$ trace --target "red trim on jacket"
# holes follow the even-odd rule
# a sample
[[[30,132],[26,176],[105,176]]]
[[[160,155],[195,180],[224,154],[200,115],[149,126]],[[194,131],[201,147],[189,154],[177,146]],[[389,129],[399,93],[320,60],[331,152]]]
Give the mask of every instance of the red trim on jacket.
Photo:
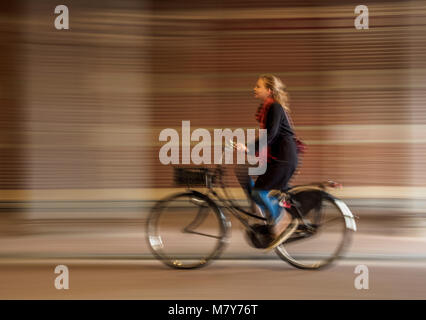
[[[275,101],[274,99],[269,97],[264,102],[259,111],[256,115],[256,119],[259,121],[261,130],[262,129],[266,129],[267,121],[267,115],[270,107]],[[271,159],[277,159],[276,157],[272,156],[270,150],[269,146],[267,146],[267,160],[269,163]],[[258,156],[258,153],[255,155]]]

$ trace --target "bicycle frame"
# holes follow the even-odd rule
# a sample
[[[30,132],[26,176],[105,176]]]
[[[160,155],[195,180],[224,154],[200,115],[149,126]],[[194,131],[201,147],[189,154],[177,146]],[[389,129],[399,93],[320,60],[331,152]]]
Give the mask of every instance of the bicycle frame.
[[[221,165],[216,165],[215,168],[205,171],[205,185],[208,191],[205,195],[209,197],[213,196],[218,203],[221,204],[224,209],[229,212],[243,224],[248,229],[254,231],[252,227],[248,222],[248,217],[256,219],[262,222],[266,222],[268,219],[245,210],[239,206],[234,204],[226,190],[225,184],[223,180],[224,170]],[[306,223],[303,217],[303,212],[301,212],[301,206],[296,199],[293,198],[293,193],[298,193],[302,191],[312,191],[317,190],[318,192],[325,193],[326,186],[333,188],[341,186],[341,185],[332,181],[328,181],[321,183],[315,183],[308,185],[295,186],[287,191],[284,195],[284,200],[291,206],[292,212],[300,222],[300,228],[304,228],[307,230],[311,230],[313,226],[306,224]],[[225,198],[218,194],[214,189],[213,176],[220,177],[218,178],[219,186],[223,191]],[[350,228],[354,224],[350,221],[346,221]],[[234,147],[234,145],[231,141],[226,147]],[[346,214],[347,220],[349,220],[354,217]],[[194,219],[193,223],[198,220],[198,216]],[[225,151],[222,151],[222,159],[223,157]],[[188,190],[191,190],[188,185]]]
[[[210,198],[214,197],[213,201],[219,206],[227,211],[240,221],[247,229],[254,231],[252,226],[249,222],[249,217],[259,220],[259,222],[266,222],[268,219],[245,210],[239,206],[234,204],[226,190],[226,187],[223,180],[224,172],[223,168],[219,165],[210,172],[206,170],[205,185],[209,191],[204,194]],[[342,202],[332,196],[325,191],[326,187],[334,188],[340,185],[331,181],[321,183],[315,183],[308,185],[295,186],[287,191],[284,195],[283,200],[289,204],[293,214],[299,221],[299,230],[304,230],[308,232],[305,236],[311,236],[316,230],[315,226],[305,221],[301,208],[301,204],[293,197],[302,191],[316,191],[320,193],[321,197],[328,196],[336,200],[339,205],[343,207]],[[345,209],[345,216],[346,224],[349,229],[356,231],[356,227],[353,221],[354,217],[351,213],[349,215]],[[202,213],[202,209],[200,212],[184,231],[191,232],[189,226],[193,227],[196,224],[201,224],[203,220]],[[213,176],[219,177],[218,181],[219,187],[223,191],[225,198],[214,190]],[[298,238],[294,237],[293,241],[304,237],[300,235]],[[192,191],[188,186],[188,190]]]
[[[249,222],[249,217],[259,220],[259,222],[266,222],[268,219],[245,210],[239,206],[234,204],[226,190],[226,187],[223,181],[223,177],[224,173],[222,167],[218,166],[211,172],[206,171],[205,184],[208,191],[204,194],[209,197],[215,197],[212,200],[231,214],[236,218],[248,229],[254,231],[251,224]],[[291,205],[299,219],[302,226],[308,230],[313,228],[305,223],[302,212],[300,211],[300,207],[296,200],[293,199],[290,194],[286,193],[286,199]],[[225,197],[222,196],[214,190],[213,176],[219,176],[219,186],[223,191]],[[185,229],[189,232],[190,227],[196,224],[200,224],[203,220],[201,209],[199,213],[195,218]],[[188,187],[188,191],[193,191]]]
[[[213,174],[206,174],[206,187],[208,188],[208,192],[205,194],[208,196],[212,195],[219,204],[222,204],[222,207],[229,212],[243,224],[247,229],[252,229],[252,226],[248,222],[248,218],[246,217],[251,217],[259,220],[260,221],[267,221],[266,218],[247,211],[240,207],[232,203],[228,194],[226,191],[226,187],[222,179],[223,175],[223,169],[218,166],[215,170],[219,177],[220,187],[223,191],[226,197],[225,198],[218,194],[213,188],[212,178]]]

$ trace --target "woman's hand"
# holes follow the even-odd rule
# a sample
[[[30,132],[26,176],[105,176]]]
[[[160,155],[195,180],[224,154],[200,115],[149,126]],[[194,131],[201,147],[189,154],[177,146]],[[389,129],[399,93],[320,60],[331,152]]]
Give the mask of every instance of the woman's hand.
[[[237,149],[239,151],[243,151],[248,152],[248,149],[245,144],[239,143],[238,143],[234,145],[235,149]]]
[[[241,143],[235,143],[231,140],[230,140],[225,144],[228,146],[239,151],[244,151],[248,152],[249,151],[245,144]]]

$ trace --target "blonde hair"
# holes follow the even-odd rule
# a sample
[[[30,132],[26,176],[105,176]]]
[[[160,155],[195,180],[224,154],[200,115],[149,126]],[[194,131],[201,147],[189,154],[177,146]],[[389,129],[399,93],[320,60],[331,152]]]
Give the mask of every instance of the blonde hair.
[[[287,112],[291,112],[289,105],[289,98],[288,93],[287,93],[285,84],[277,77],[271,74],[263,74],[259,76],[259,79],[262,79],[264,83],[266,89],[270,89],[272,92],[272,98],[276,101],[281,104],[281,105]]]

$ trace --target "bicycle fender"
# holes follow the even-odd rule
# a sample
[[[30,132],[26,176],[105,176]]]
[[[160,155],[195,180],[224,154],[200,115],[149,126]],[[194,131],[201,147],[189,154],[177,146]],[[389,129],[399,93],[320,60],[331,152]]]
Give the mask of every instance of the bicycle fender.
[[[353,214],[346,204],[341,200],[327,193],[327,196],[334,201],[334,202],[343,213],[344,218],[347,229],[349,229],[355,232],[357,229],[354,215]]]

